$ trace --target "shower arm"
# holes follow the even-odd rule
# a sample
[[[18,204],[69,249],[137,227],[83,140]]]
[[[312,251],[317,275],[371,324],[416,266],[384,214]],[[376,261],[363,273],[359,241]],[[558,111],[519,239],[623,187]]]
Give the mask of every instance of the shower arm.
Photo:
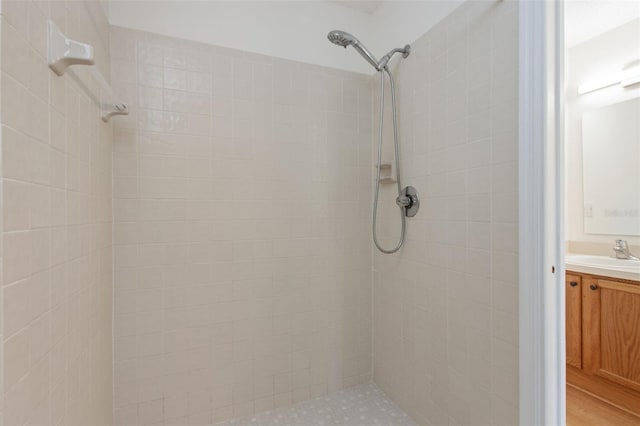
[[[375,67],[378,71],[382,71],[386,68],[389,61],[390,61],[394,54],[398,53],[402,53],[403,58],[407,58],[410,53],[410,45],[405,45],[405,48],[395,48],[390,51],[385,55],[384,55]]]

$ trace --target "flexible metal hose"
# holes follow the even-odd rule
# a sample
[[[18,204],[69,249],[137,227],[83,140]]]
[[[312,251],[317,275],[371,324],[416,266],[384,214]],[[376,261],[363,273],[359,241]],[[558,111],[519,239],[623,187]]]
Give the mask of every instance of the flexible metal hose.
[[[382,70],[379,71],[380,77],[380,113],[378,137],[378,149],[377,172],[376,184],[373,207],[373,216],[372,231],[374,244],[382,253],[389,254],[397,252],[402,246],[404,242],[406,222],[404,208],[399,206],[401,221],[401,233],[400,238],[397,244],[394,248],[388,250],[381,247],[377,239],[377,213],[381,174],[382,164],[382,156],[383,124],[384,118],[384,92],[385,78],[384,73],[386,72],[389,77],[392,102],[393,129],[395,156],[395,163],[396,179],[398,196],[400,196],[402,189],[400,175],[399,144],[398,139],[396,99],[394,78],[386,65]]]

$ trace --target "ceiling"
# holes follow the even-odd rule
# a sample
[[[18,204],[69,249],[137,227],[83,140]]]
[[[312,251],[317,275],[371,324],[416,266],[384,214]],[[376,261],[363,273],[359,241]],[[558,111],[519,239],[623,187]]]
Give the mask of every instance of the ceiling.
[[[640,1],[636,0],[565,0],[565,47],[571,47],[637,18],[640,18]],[[384,0],[326,0],[333,3],[371,15],[374,14]]]
[[[380,5],[383,0],[328,0],[332,3],[338,4],[353,9],[369,14],[373,14]]]
[[[634,19],[640,18],[640,1],[618,0],[567,0],[565,3],[565,44],[567,48],[572,47],[596,36],[628,22]]]

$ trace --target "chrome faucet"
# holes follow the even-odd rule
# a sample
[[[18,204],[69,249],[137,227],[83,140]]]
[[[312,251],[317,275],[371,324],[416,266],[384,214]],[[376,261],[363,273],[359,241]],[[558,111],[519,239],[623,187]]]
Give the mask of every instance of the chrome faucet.
[[[618,259],[631,260],[640,260],[640,258],[630,253],[627,242],[627,240],[617,239],[613,248],[615,255],[614,257]]]

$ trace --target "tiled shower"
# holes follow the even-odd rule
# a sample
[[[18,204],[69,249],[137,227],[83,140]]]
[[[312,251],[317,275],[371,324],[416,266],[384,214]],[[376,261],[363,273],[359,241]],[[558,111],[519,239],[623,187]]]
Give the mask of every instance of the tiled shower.
[[[510,1],[467,1],[412,43],[412,55],[392,64],[399,92],[400,142],[403,181],[419,189],[422,210],[408,222],[405,246],[393,256],[377,252],[371,240],[371,213],[376,157],[378,74],[346,71],[108,24],[108,1],[2,1],[0,80],[2,247],[0,418],[1,425],[212,425],[218,422],[266,424],[338,424],[337,409],[352,404],[341,424],[513,425],[518,423],[518,186],[518,3]],[[47,66],[47,19],[52,21],[71,38],[89,43],[95,48],[96,69],[130,113],[102,122],[94,74],[79,67],[59,78]],[[393,185],[382,185],[378,227],[383,242],[393,241],[397,233]],[[391,163],[392,150],[386,133],[384,160]],[[381,417],[356,414],[356,410],[379,410]]]
[[[115,265],[114,380],[116,417],[129,421],[137,412],[142,422],[169,421],[215,421],[298,402],[371,379],[371,251],[367,216],[371,190],[371,94],[369,77],[122,29],[112,28],[113,85],[125,95],[135,114],[114,124],[114,255]]]

